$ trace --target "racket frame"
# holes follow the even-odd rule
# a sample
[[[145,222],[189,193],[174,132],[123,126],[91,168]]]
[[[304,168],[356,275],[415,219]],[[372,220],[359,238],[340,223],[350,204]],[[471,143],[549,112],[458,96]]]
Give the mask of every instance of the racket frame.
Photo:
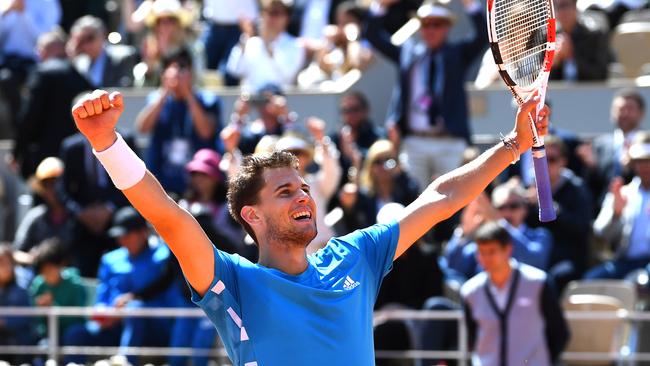
[[[488,37],[490,48],[499,74],[519,106],[525,101],[522,96],[533,92],[536,88],[539,89],[539,101],[536,107],[535,116],[529,114],[529,120],[533,138],[532,154],[534,162],[540,221],[544,222],[553,221],[557,217],[553,204],[550,183],[548,176],[548,168],[543,138],[538,133],[534,122],[536,117],[545,104],[548,80],[556,48],[556,25],[555,12],[552,0],[544,0],[548,7],[550,16],[547,22],[547,39],[542,69],[533,83],[527,87],[518,86],[508,73],[504,64],[499,47],[493,10],[495,0],[487,0]]]

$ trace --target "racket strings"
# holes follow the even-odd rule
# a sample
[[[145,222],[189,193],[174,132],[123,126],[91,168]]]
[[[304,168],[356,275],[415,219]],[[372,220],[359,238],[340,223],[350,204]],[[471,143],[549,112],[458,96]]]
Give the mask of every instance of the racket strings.
[[[542,70],[547,40],[546,34],[547,30],[547,21],[550,17],[550,9],[546,1],[536,0],[496,0],[494,6],[494,23],[500,51],[504,67],[512,79],[522,88],[533,84]]]

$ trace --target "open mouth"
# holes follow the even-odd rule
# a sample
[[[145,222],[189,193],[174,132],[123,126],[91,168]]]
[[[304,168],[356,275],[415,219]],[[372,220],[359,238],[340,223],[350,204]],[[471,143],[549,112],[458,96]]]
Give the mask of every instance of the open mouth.
[[[311,219],[311,214],[310,212],[305,210],[306,211],[301,211],[297,212],[292,215],[292,218],[297,221],[306,221]]]

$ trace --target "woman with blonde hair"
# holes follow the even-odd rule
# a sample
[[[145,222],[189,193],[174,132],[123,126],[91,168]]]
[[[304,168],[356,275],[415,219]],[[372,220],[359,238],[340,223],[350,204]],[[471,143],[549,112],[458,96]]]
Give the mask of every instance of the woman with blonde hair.
[[[188,49],[192,55],[193,75],[200,80],[204,67],[204,49],[201,43],[195,40],[193,29],[196,16],[191,10],[183,5],[177,0],[156,0],[143,3],[143,7],[148,3],[146,11],[140,11],[143,23],[147,26],[147,33],[142,41],[142,61],[134,67],[134,85],[142,87],[154,87],[160,85],[160,76],[162,72],[162,60],[166,57],[181,49]]]
[[[378,214],[383,207],[391,203],[397,203],[405,206],[416,198],[420,191],[415,180],[402,170],[399,162],[394,144],[390,140],[382,139],[372,144],[368,150],[367,155],[360,172],[358,184],[350,183],[346,184],[339,195],[339,201],[344,212],[343,219],[349,229],[359,228],[376,223]]]

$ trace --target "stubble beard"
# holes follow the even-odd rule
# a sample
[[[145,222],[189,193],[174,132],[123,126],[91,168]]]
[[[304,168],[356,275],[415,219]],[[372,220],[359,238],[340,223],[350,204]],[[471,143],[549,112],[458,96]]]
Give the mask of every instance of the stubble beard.
[[[317,230],[315,220],[310,228],[299,228],[293,225],[288,225],[284,228],[279,225],[277,220],[270,218],[266,220],[268,229],[267,234],[269,241],[288,246],[306,247],[317,235]]]

